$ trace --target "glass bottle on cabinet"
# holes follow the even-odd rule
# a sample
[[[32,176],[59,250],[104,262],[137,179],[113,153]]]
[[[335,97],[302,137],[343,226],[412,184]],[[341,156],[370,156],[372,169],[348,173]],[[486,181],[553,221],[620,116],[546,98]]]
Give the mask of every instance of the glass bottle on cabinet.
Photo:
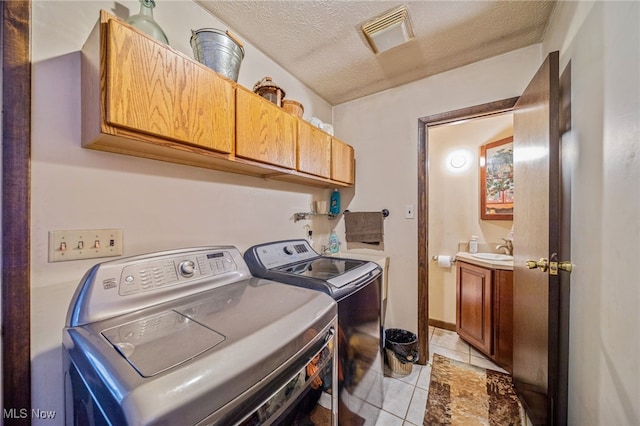
[[[126,22],[137,28],[145,33],[162,42],[168,45],[169,43],[168,38],[158,23],[154,19],[153,14],[153,10],[155,7],[155,0],[140,0],[140,10],[138,14],[129,16]]]

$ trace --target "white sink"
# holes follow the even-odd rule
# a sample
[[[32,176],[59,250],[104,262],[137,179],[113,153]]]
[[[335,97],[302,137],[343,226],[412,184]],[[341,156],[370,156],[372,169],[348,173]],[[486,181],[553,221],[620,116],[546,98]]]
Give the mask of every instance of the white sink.
[[[492,253],[475,253],[470,255],[472,256],[472,257],[485,260],[500,261],[511,261],[513,260],[513,256],[504,254]]]

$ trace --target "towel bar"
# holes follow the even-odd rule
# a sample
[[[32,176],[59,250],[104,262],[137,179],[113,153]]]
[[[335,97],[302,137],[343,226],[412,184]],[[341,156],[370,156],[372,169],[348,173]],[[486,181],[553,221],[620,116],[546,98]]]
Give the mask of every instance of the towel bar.
[[[384,218],[388,217],[390,213],[388,209],[384,209],[381,211]],[[350,212],[349,210],[345,210],[344,213],[348,213]]]

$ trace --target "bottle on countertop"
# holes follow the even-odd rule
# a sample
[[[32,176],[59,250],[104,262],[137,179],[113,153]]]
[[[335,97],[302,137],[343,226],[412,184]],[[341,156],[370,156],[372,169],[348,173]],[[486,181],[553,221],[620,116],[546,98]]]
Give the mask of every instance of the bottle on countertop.
[[[340,194],[338,190],[339,189],[334,189],[331,195],[329,213],[333,215],[338,215],[340,212]]]
[[[476,236],[471,236],[471,238],[469,242],[469,253],[477,253],[478,251],[478,237]]]
[[[329,249],[331,253],[338,253],[339,251],[339,240],[337,235],[335,231],[332,231],[329,238]]]

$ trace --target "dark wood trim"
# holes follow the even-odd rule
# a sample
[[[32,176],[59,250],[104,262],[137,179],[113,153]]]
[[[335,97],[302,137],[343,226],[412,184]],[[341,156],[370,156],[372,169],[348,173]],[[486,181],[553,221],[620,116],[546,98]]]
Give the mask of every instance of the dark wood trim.
[[[418,258],[418,336],[420,353],[419,364],[425,365],[429,360],[428,337],[429,316],[428,311],[429,300],[428,293],[428,276],[429,270],[428,247],[428,189],[428,128],[432,126],[450,123],[461,120],[490,116],[512,110],[519,97],[514,97],[488,103],[423,117],[418,120]]]
[[[427,126],[419,119],[418,126],[418,136],[419,140],[418,147],[418,331],[419,357],[418,363],[425,366],[429,360],[429,336],[428,332],[429,308],[428,285],[428,212],[428,175],[427,170],[428,166],[427,139],[428,135]]]
[[[30,163],[31,115],[31,52],[30,47],[31,1],[5,1],[1,2],[2,61],[2,265],[2,371],[3,411],[14,410],[15,417],[21,417],[21,413],[28,413],[25,419],[12,418],[11,424],[30,424],[31,404],[30,335]]]
[[[428,325],[434,327],[447,330],[449,331],[456,332],[456,324],[433,319],[429,319],[428,321]]]
[[[572,179],[571,175],[573,159],[571,146],[573,142],[568,133],[571,129],[571,62],[569,61],[560,77],[560,130],[561,134],[560,145],[560,192],[561,211],[560,218],[560,244],[558,257],[560,261],[571,261],[571,229]],[[559,341],[558,392],[557,410],[559,414],[559,424],[566,424],[568,420],[568,397],[569,353],[570,298],[570,280],[571,274],[560,272],[559,297]],[[567,138],[563,137],[567,133]]]

